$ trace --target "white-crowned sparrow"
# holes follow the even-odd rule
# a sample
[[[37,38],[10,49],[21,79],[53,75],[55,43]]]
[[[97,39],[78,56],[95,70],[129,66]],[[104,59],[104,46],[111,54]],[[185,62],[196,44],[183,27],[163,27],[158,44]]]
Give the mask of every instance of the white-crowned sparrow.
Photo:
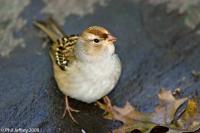
[[[78,111],[73,109],[69,105],[67,96],[88,103],[94,102],[100,99],[109,93],[115,86],[120,76],[121,72],[121,65],[120,60],[115,52],[115,48],[114,44],[116,40],[105,28],[98,26],[92,26],[83,31],[80,35],[73,35],[69,36],[64,34],[58,27],[52,19],[51,19],[46,22],[38,21],[34,24],[47,34],[52,41],[52,45],[50,47],[50,54],[53,64],[54,73],[55,79],[60,90],[64,93],[66,106],[63,116],[68,112],[72,120],[75,121],[70,111]]]

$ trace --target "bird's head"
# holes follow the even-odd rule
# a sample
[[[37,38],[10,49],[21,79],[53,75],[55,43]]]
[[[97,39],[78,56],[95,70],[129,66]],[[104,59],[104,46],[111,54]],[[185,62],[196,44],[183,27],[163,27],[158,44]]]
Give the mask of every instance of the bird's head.
[[[112,55],[115,51],[114,43],[116,42],[116,38],[114,36],[113,37],[109,31],[104,28],[99,26],[92,26],[83,31],[79,38],[77,45],[77,47],[76,52],[80,52],[77,54],[82,54],[79,56],[82,56],[89,59],[90,60],[96,59],[94,58],[99,58]]]

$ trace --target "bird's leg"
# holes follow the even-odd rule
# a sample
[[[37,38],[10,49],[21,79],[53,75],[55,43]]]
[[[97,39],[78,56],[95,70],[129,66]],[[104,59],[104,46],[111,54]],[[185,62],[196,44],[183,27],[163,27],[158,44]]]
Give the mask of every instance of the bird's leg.
[[[101,102],[97,101],[96,104],[98,106],[103,110],[106,112],[111,112],[112,106],[112,104],[108,96],[105,96],[102,98],[103,102]]]
[[[104,96],[103,98],[103,102],[109,106],[113,106],[111,104],[111,102],[108,96]]]
[[[68,98],[69,97],[65,96],[65,107],[62,117],[63,119],[68,111],[68,113],[69,115],[72,120],[76,123],[78,123],[73,116],[71,112],[79,112],[79,110],[74,109],[71,107],[70,107],[69,103]]]

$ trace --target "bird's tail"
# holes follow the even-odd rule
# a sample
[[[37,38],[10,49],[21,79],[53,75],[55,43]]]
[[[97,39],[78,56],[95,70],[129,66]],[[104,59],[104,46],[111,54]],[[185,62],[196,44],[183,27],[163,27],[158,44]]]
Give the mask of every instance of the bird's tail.
[[[34,21],[34,23],[33,21],[34,25],[47,34],[50,39],[54,42],[58,41],[56,40],[63,37],[64,36],[64,32],[63,32],[52,18],[50,18],[46,21]]]

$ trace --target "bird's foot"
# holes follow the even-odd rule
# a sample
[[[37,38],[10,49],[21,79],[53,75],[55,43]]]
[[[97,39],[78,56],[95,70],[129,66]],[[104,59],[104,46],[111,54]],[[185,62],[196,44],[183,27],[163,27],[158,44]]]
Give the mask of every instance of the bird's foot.
[[[104,96],[103,98],[103,102],[109,106],[113,106],[111,104],[110,98],[108,96]]]
[[[99,102],[99,101],[96,102],[97,106],[98,106],[103,110],[105,111],[104,115],[105,114],[109,112],[112,112],[112,104],[108,96],[104,96],[102,100],[103,100],[103,102]]]
[[[78,110],[74,109],[71,107],[70,107],[69,103],[68,98],[69,97],[65,96],[65,107],[62,117],[63,119],[65,117],[67,112],[68,112],[69,115],[72,121],[78,124],[78,123],[74,117],[73,118],[72,112],[81,112]]]

